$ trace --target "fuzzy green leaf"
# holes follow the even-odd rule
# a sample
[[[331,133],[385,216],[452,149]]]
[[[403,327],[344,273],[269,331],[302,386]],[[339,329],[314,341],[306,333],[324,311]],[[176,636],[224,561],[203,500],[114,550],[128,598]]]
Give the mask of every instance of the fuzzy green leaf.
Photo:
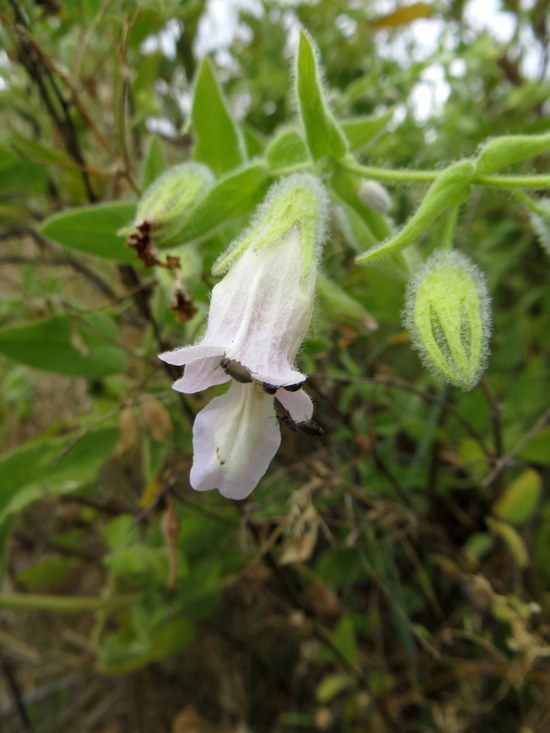
[[[146,156],[142,168],[140,182],[140,187],[143,191],[151,185],[165,170],[166,164],[161,142],[158,136],[153,136],[150,141]]]
[[[317,50],[310,36],[305,31],[301,31],[296,62],[296,89],[300,113],[303,122],[307,144],[312,157],[315,161],[325,156],[330,156],[337,160],[342,159],[348,151],[347,141],[340,127],[327,106],[322,85]]]
[[[193,129],[197,137],[194,153],[194,160],[207,164],[216,174],[223,174],[241,165],[245,160],[245,149],[241,133],[230,113],[209,59],[205,57],[201,64],[196,78],[191,116]]]
[[[476,162],[477,175],[486,175],[515,163],[541,154],[550,151],[550,132],[538,135],[513,135],[500,137],[489,140],[483,147]]]
[[[43,235],[58,242],[67,248],[123,263],[133,263],[137,260],[134,251],[125,247],[125,238],[117,235],[117,231],[133,220],[135,211],[135,204],[127,202],[113,202],[71,209],[51,216],[42,223],[40,230]]]
[[[195,209],[183,229],[174,236],[181,243],[202,237],[209,234],[232,219],[250,212],[262,198],[266,188],[267,178],[267,171],[264,165],[260,163],[253,163],[223,178],[211,189],[203,200]]]
[[[532,516],[535,510],[539,500],[541,491],[541,479],[539,473],[532,469],[527,469],[510,484],[508,485],[494,508],[494,512],[497,517],[513,524],[521,524]]]
[[[266,155],[268,165],[271,171],[275,174],[279,171],[294,165],[304,164],[309,161],[309,156],[307,147],[297,130],[290,129],[286,129],[279,132],[267,148]]]
[[[416,240],[432,222],[447,209],[458,204],[463,200],[469,189],[469,185],[475,173],[475,166],[472,161],[466,160],[452,165],[441,173],[431,185],[418,209],[398,233],[393,237],[372,248],[356,259],[357,263],[364,263],[376,260],[398,252]]]
[[[118,330],[113,320],[107,315],[101,313],[80,317],[74,317],[67,315],[59,315],[22,325],[0,328],[0,352],[12,359],[38,369],[67,375],[84,377],[94,379],[123,372],[126,367],[126,358],[124,352],[118,347]]]
[[[340,121],[342,129],[349,144],[350,150],[356,150],[360,149],[366,145],[382,131],[393,117],[393,109],[381,115],[364,116]]]

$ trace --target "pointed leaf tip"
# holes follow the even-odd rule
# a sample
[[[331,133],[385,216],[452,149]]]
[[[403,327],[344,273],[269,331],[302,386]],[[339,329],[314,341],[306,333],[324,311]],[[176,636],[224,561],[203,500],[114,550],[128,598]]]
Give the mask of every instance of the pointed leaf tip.
[[[348,146],[346,138],[340,127],[330,111],[327,105],[321,79],[320,67],[316,46],[308,33],[302,29],[299,39],[296,61],[296,90],[299,108],[304,128],[307,145],[314,160],[318,160],[326,155],[338,160],[342,159],[348,153]]]

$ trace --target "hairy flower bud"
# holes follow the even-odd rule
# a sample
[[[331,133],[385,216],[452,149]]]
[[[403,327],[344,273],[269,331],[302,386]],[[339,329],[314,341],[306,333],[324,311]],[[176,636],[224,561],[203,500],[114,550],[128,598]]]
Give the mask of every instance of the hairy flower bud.
[[[224,496],[240,500],[249,495],[265,472],[279,445],[281,438],[274,403],[274,397],[288,413],[287,427],[319,436],[319,426],[311,422],[313,403],[301,387],[307,377],[295,367],[296,355],[308,330],[314,305],[317,265],[325,237],[329,207],[327,194],[321,182],[311,174],[294,174],[273,185],[250,227],[215,264],[213,272],[226,274],[213,288],[206,332],[198,343],[158,355],[167,363],[185,367],[184,375],[173,384],[175,390],[192,393],[231,381],[230,390],[215,399],[197,415],[193,430],[194,459],[190,477],[192,487],[200,491],[218,488]]]
[[[147,222],[152,232],[155,244],[164,245],[182,228],[195,207],[213,185],[214,177],[208,167],[200,163],[188,162],[169,168],[145,190],[138,204],[134,225],[120,232],[129,233],[134,230],[138,230]]]
[[[479,380],[486,365],[491,327],[490,302],[484,275],[466,255],[453,250],[436,250],[408,284],[404,317],[404,326],[409,329],[414,344],[427,368],[451,384],[466,390],[472,389]]]
[[[367,207],[378,213],[387,214],[390,210],[392,206],[392,200],[386,188],[376,181],[368,179],[363,179],[357,191],[357,195],[362,204]]]

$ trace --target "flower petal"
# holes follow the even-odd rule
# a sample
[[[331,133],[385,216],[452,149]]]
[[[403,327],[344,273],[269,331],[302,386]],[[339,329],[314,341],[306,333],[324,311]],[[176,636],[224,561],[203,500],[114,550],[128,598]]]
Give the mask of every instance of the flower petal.
[[[230,380],[230,376],[221,368],[219,355],[200,359],[187,364],[185,368],[184,376],[174,382],[173,387],[176,391],[190,394],[204,390],[212,386],[224,383]]]
[[[293,392],[283,389],[277,389],[276,398],[288,411],[295,422],[310,421],[313,413],[313,404],[311,399],[307,393],[302,390]]]
[[[279,240],[257,251],[250,245],[227,274],[212,290],[207,329],[202,344],[223,344],[226,355],[247,367],[256,379],[277,386],[295,384],[304,380],[306,376],[294,369],[293,364],[298,350],[308,330],[314,303],[315,270],[302,277],[303,248],[300,230],[295,226]]]
[[[222,346],[216,345],[204,345],[199,344],[190,346],[177,348],[171,351],[163,352],[157,356],[165,362],[177,366],[182,366],[197,360],[218,355],[223,358],[224,354],[224,350]]]
[[[277,420],[274,415],[273,398],[266,394],[255,385],[237,383],[233,381],[229,389],[224,395],[214,398],[195,418],[193,433],[194,458],[190,476],[191,487],[202,492],[217,488],[223,496],[234,499],[244,499],[250,494],[266,471],[280,444],[281,438]]]

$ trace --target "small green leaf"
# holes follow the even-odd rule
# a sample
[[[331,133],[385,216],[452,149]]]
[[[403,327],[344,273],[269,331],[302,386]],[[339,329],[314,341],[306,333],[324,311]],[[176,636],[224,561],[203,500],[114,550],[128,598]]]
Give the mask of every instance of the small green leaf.
[[[267,162],[271,171],[275,174],[280,170],[296,165],[305,164],[310,161],[307,146],[297,130],[287,128],[279,132],[268,146],[266,153]]]
[[[483,147],[476,161],[476,173],[481,176],[486,175],[515,163],[541,154],[550,151],[550,132],[538,135],[513,135],[500,137],[489,140]]]
[[[545,465],[550,464],[550,451],[547,449],[550,444],[550,427],[544,428],[531,439],[520,452],[519,456],[524,460]]]
[[[463,553],[470,564],[476,568],[479,564],[480,560],[488,554],[492,547],[494,542],[493,537],[489,534],[485,532],[479,532],[470,535],[463,548]]]
[[[351,664],[355,664],[358,651],[355,630],[353,621],[350,616],[343,616],[340,620],[334,631],[332,639],[334,645],[339,651]]]
[[[370,262],[398,252],[415,241],[434,220],[450,207],[455,206],[463,201],[468,192],[470,183],[476,172],[474,162],[466,160],[452,165],[441,173],[431,185],[418,209],[409,220],[395,236],[372,248],[357,258],[356,263],[363,263]]]
[[[524,568],[528,565],[529,557],[526,545],[524,541],[516,529],[506,522],[498,521],[489,517],[486,519],[487,525],[491,531],[503,541],[515,561],[520,568]]]
[[[50,555],[39,560],[35,563],[26,567],[16,575],[17,583],[22,583],[28,591],[35,592],[45,588],[50,585],[59,581],[66,577],[70,571],[74,569],[77,563],[76,558],[68,558],[57,555]]]
[[[178,652],[194,638],[194,624],[187,618],[180,616],[172,619],[156,621],[154,615],[146,628],[140,628],[144,611],[141,607],[135,606],[130,617],[130,623],[115,632],[108,635],[99,651],[99,668],[103,673],[112,674],[126,674],[170,655]]]
[[[222,174],[239,166],[245,161],[245,151],[242,136],[229,111],[209,59],[205,56],[199,69],[195,84],[191,116],[193,128],[197,137],[194,153],[194,159],[207,164],[216,174]]]
[[[394,111],[390,110],[381,115],[364,116],[339,121],[349,145],[350,150],[357,150],[362,148],[370,142],[377,134],[383,130],[393,117]]]
[[[526,469],[520,476],[507,486],[499,500],[494,507],[493,511],[497,517],[513,524],[521,524],[531,517],[537,506],[540,497],[541,489],[541,478],[538,472],[532,469]]]
[[[253,158],[257,156],[260,156],[264,153],[265,141],[261,133],[255,128],[250,125],[245,125],[243,128],[243,133],[246,151],[248,158]]]
[[[132,263],[137,260],[134,251],[125,247],[124,237],[117,236],[117,231],[133,220],[135,212],[135,204],[126,202],[113,202],[71,209],[51,216],[42,223],[40,230],[43,235],[71,249],[124,263]]]
[[[4,569],[6,544],[15,523],[16,514],[33,501],[43,497],[56,496],[76,490],[91,481],[112,452],[118,433],[118,429],[108,428],[88,433],[68,452],[64,452],[74,441],[74,436],[70,435],[58,438],[29,442],[0,457],[0,474],[2,481],[0,496],[0,577]]]
[[[20,511],[30,502],[40,497],[55,496],[75,490],[92,480],[112,452],[119,431],[114,428],[106,428],[85,434],[68,452],[64,452],[74,441],[74,435],[51,439],[33,441],[25,444],[0,457],[0,474],[2,478],[2,492],[0,492],[0,526],[11,515]]]
[[[324,704],[331,702],[332,700],[342,692],[353,686],[353,678],[348,675],[340,674],[327,674],[321,681],[317,687],[316,692],[316,697],[319,703]]]
[[[304,127],[306,139],[312,158],[316,161],[325,156],[330,156],[337,160],[343,158],[348,150],[346,138],[326,104],[325,97],[321,82],[321,75],[318,59],[318,53],[313,41],[307,32],[301,30],[296,61],[296,90],[300,113]]]
[[[152,136],[149,145],[142,169],[140,180],[140,187],[143,192],[146,189],[164,172],[166,165],[161,140],[156,136]]]
[[[67,315],[59,315],[19,326],[8,326],[0,329],[0,352],[14,360],[35,368],[58,373],[95,379],[123,372],[126,367],[126,358],[124,352],[118,347],[118,330],[114,321],[108,315],[99,313],[81,317],[74,317]]]
[[[205,236],[236,217],[249,213],[263,197],[266,188],[267,178],[267,170],[262,163],[253,163],[221,179],[208,193],[202,201],[195,209],[183,229],[172,238],[182,243]]]

